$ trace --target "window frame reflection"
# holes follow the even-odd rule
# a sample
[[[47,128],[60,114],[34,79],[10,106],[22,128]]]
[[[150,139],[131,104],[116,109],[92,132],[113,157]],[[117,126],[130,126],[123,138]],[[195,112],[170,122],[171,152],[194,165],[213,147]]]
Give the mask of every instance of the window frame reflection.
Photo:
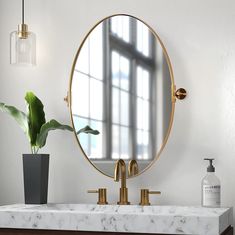
[[[103,135],[102,136],[103,143],[102,148],[102,153],[98,156],[91,155],[91,149],[85,151],[89,159],[96,161],[106,161],[104,160],[112,161],[118,158],[125,158],[121,145],[120,146],[122,136],[121,131],[123,127],[128,128],[128,138],[129,152],[126,154],[130,157],[127,159],[146,160],[150,161],[154,158],[156,147],[154,142],[156,142],[156,129],[153,120],[157,120],[152,108],[156,104],[155,99],[156,95],[154,89],[150,89],[155,85],[155,63],[155,39],[148,29],[149,35],[149,52],[146,54],[137,47],[137,22],[135,18],[129,17],[129,35],[128,40],[117,34],[112,32],[111,28],[111,19],[101,22],[103,34],[103,42],[102,40],[103,48],[102,56],[103,64],[103,79],[93,77],[89,74],[85,74],[91,79],[96,79],[103,83],[103,112],[101,120],[97,120],[91,117],[90,112],[88,117],[84,117],[80,116],[80,118],[87,118],[89,124],[94,120],[102,122]],[[137,127],[137,100],[139,97],[137,93],[137,82],[135,80],[138,66],[149,73],[149,92],[148,90],[149,98],[148,103],[150,112],[149,115],[149,126],[148,130],[145,130]],[[119,77],[119,85],[113,84],[112,77],[112,53],[115,52],[120,56],[127,59],[130,65],[129,88],[126,90],[121,87],[121,81]],[[113,88],[119,89],[119,98],[121,92],[126,92],[128,96],[129,118],[128,125],[123,125],[120,121],[120,116],[119,119],[119,123],[113,122],[112,107],[112,94]],[[119,153],[113,153],[117,157],[112,158],[113,150],[112,152],[113,144],[113,125],[119,128]],[[137,136],[137,132],[141,131],[146,133],[148,132],[148,145],[144,144],[144,141],[138,145]],[[138,149],[146,149],[149,157],[147,160],[144,154],[138,154]],[[74,72],[84,73],[77,68]],[[92,136],[87,138],[90,143]],[[87,144],[90,149],[91,144]],[[120,105],[120,98],[119,100],[119,107]],[[72,114],[76,116],[80,115]],[[79,137],[80,140],[83,137]]]

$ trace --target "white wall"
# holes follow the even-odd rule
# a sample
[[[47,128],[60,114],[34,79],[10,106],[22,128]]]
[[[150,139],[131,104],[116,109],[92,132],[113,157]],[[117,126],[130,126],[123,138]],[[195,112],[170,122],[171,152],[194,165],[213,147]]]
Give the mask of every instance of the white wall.
[[[178,87],[185,87],[188,91],[188,98],[182,102],[177,102],[174,123],[170,138],[165,149],[160,158],[151,169],[139,177],[128,181],[130,201],[136,204],[139,200],[139,189],[143,187],[162,191],[162,195],[151,198],[152,202],[159,204],[200,205],[200,182],[205,173],[206,163],[201,160],[205,157],[215,157],[217,174],[222,181],[222,204],[228,206],[235,206],[235,72],[235,2],[231,0],[137,0],[69,0],[36,0],[26,1],[26,20],[33,31],[37,34],[38,46],[38,64],[36,68],[17,68],[9,65],[9,34],[20,22],[20,0],[0,0],[0,100],[24,108],[23,98],[26,91],[33,90],[44,102],[48,119],[54,117],[62,122],[70,123],[69,112],[62,98],[66,95],[73,58],[80,43],[87,32],[96,22],[106,16],[116,13],[129,13],[141,18],[154,28],[158,32],[168,51],[173,66],[176,83]],[[49,202],[56,202],[78,203],[91,202],[96,203],[96,195],[87,195],[86,190],[101,187],[108,187],[108,200],[112,203],[117,202],[119,184],[95,171],[82,155],[72,134],[58,131],[50,134],[47,145],[42,152],[51,153],[49,189]],[[21,154],[29,152],[29,147],[25,137],[14,121],[9,119],[6,115],[0,114],[0,204],[23,202],[23,187]]]

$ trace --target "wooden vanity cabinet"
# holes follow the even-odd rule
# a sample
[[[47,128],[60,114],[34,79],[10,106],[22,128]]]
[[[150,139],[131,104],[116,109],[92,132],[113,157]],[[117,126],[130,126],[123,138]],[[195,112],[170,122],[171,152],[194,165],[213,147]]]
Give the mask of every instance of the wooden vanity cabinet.
[[[134,235],[141,235],[141,233],[124,233],[102,232],[98,232],[80,231],[69,231],[51,230],[46,230],[28,229],[1,229],[0,227],[0,235],[103,235],[129,235],[127,234]],[[229,226],[221,235],[233,235],[233,227]],[[157,234],[160,235],[167,235],[165,234]],[[173,235],[175,234],[170,234]]]

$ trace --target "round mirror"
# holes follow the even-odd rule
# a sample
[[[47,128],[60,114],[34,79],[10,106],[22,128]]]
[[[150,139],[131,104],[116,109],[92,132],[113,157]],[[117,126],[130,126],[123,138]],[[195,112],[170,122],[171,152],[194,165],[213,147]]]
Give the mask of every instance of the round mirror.
[[[158,158],[166,143],[171,128],[174,111],[174,100],[172,96],[174,87],[174,81],[170,62],[166,51],[159,37],[147,24],[133,16],[125,15],[114,15],[101,21],[92,28],[83,41],[75,57],[71,74],[69,101],[72,121],[76,137],[83,153],[94,167],[105,175],[113,177],[115,164],[118,159],[123,159],[129,168],[129,177],[144,172]],[[93,129],[99,131],[98,135],[83,133],[77,133],[87,125]]]

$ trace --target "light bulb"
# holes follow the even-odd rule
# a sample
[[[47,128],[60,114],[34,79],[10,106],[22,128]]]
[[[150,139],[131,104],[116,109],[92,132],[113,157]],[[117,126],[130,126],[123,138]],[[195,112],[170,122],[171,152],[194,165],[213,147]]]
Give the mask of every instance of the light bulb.
[[[16,46],[19,53],[19,55],[23,56],[27,56],[30,52],[31,46],[29,40],[25,39],[19,39],[17,42],[17,46]]]

